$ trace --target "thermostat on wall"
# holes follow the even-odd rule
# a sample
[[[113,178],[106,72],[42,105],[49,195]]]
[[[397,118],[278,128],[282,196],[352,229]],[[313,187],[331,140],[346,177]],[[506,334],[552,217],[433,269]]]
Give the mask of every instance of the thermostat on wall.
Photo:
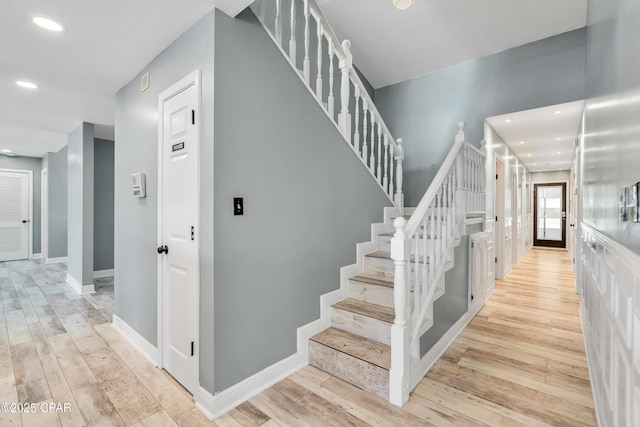
[[[142,198],[146,197],[146,174],[139,172],[132,174],[132,183],[133,195],[136,197]]]

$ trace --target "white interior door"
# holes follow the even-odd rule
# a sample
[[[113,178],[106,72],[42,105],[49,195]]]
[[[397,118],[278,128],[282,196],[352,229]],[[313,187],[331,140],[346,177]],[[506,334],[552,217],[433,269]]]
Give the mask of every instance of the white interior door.
[[[49,199],[48,192],[48,170],[44,169],[41,173],[41,237],[41,250],[42,258],[46,260],[48,257],[48,237],[49,233],[48,228],[48,219],[49,213],[48,203]]]
[[[199,135],[196,123],[199,99],[197,79],[177,93],[161,101],[162,197],[161,210],[162,224],[160,245],[162,264],[162,366],[186,388],[193,393],[198,386],[198,359],[197,355],[198,321],[198,241],[197,236],[199,187],[198,183]]]
[[[0,171],[0,261],[27,259],[29,254],[29,174],[25,172],[20,172]]]

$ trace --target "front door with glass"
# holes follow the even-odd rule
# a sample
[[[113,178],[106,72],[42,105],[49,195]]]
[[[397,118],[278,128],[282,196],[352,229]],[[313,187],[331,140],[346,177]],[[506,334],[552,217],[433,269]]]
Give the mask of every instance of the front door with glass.
[[[558,183],[548,184],[534,184],[534,246],[566,248],[566,183]]]

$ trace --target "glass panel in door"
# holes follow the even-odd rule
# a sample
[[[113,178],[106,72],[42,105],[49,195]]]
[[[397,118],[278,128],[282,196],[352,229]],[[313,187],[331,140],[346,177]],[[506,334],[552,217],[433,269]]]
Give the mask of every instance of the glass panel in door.
[[[537,230],[537,240],[563,241],[562,224],[562,204],[563,190],[561,185],[556,186],[539,186],[537,189],[537,222],[536,226]]]

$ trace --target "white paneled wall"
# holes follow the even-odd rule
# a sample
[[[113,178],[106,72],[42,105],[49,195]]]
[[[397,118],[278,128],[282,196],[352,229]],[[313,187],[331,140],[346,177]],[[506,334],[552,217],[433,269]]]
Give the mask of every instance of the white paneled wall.
[[[599,421],[602,426],[640,426],[640,267],[640,257],[583,223],[582,230],[580,284],[582,301],[581,311],[589,364]]]

